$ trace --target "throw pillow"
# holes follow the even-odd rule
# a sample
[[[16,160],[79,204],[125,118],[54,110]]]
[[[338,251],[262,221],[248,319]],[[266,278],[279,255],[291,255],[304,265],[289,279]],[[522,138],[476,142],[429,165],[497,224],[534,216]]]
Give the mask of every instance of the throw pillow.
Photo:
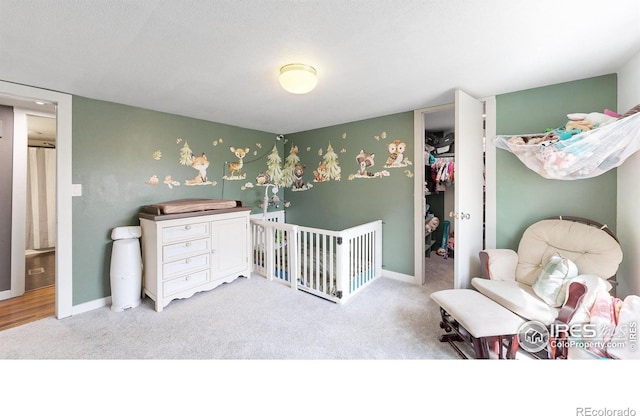
[[[534,283],[532,287],[537,296],[550,306],[555,307],[560,307],[564,303],[566,295],[566,286],[570,279],[575,278],[578,274],[578,269],[574,262],[557,254],[550,258],[548,262],[544,267]]]

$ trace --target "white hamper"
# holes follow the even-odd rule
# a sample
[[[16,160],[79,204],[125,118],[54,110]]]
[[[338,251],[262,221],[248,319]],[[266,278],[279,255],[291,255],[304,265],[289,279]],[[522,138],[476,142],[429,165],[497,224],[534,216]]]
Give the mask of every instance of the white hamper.
[[[142,259],[139,239],[141,236],[141,226],[127,226],[114,228],[111,235],[113,242],[110,270],[112,310],[117,312],[136,307],[141,303],[142,281]]]

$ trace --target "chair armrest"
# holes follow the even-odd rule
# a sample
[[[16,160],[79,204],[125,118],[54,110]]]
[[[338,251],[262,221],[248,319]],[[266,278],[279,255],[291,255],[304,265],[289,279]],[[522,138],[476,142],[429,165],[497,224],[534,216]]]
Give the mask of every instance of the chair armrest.
[[[564,323],[570,323],[571,319],[582,302],[588,289],[586,285],[580,282],[570,282],[567,289],[566,301],[558,313],[557,321]]]
[[[518,262],[518,255],[514,250],[508,249],[488,249],[480,251],[479,255],[481,264],[483,278],[493,280],[506,280],[515,281],[515,273]]]

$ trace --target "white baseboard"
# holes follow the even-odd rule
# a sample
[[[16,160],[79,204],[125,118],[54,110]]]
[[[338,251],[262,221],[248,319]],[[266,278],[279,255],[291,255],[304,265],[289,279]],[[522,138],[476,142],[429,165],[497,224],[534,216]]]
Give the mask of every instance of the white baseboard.
[[[111,296],[109,296],[104,298],[98,299],[81,304],[73,306],[72,311],[72,315],[76,315],[93,310],[103,307],[111,305]],[[413,276],[384,269],[382,271],[382,277],[384,277],[408,283],[413,284],[418,284],[415,277]]]
[[[109,296],[104,298],[98,299],[81,304],[72,306],[72,314],[71,316],[79,314],[111,305],[111,296]]]
[[[404,282],[412,284],[420,284],[414,276],[383,269],[382,272],[382,277],[384,277]]]

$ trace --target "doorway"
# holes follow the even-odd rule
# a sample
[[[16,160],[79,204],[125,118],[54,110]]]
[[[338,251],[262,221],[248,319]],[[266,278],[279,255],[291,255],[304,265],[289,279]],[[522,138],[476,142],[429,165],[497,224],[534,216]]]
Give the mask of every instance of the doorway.
[[[25,291],[37,290],[55,285],[55,271],[56,217],[55,201],[56,193],[56,123],[55,114],[46,115],[37,115],[30,113],[27,117],[27,161],[26,218],[25,225],[26,229],[25,252]]]
[[[426,266],[426,245],[431,242],[425,234],[425,222],[427,214],[427,199],[425,192],[427,165],[429,161],[428,151],[424,147],[428,122],[430,113],[454,113],[454,144],[453,148],[455,185],[451,189],[453,210],[442,208],[441,215],[450,221],[450,226],[454,232],[453,283],[454,288],[470,287],[470,278],[481,275],[478,252],[484,248],[495,248],[496,219],[495,214],[495,172],[495,147],[492,140],[485,139],[495,137],[495,97],[476,99],[460,90],[456,90],[454,104],[450,104],[424,108],[414,111],[414,120],[415,160],[426,168],[416,170],[414,185],[414,235],[415,241],[414,257],[415,283],[424,285],[427,281]],[[442,241],[437,242],[434,237],[433,248],[442,245]],[[435,126],[437,116],[431,121]]]
[[[455,208],[455,109],[453,103],[431,112],[423,113],[424,133],[423,143],[425,159],[425,187],[424,191],[425,203],[425,266],[423,276],[423,281],[438,279],[446,282],[448,286],[453,287],[454,273],[454,267],[453,258],[455,254],[455,230],[449,214],[454,212]]]
[[[54,301],[55,316],[59,319],[71,316],[74,310],[72,300],[72,200],[71,165],[72,97],[68,94],[0,81],[0,102],[4,105],[20,108],[15,117],[25,117],[23,132],[14,132],[25,139],[24,146],[17,147],[18,152],[24,151],[24,155],[14,154],[13,168],[23,169],[23,175],[13,175],[12,189],[25,189],[18,197],[26,201],[27,124],[26,119],[27,113],[55,119],[56,142],[55,169],[55,240],[54,285],[47,288],[55,288]],[[25,294],[26,258],[25,244],[26,236],[25,224],[26,218],[26,208],[13,210],[11,222],[10,273],[10,284],[3,284],[0,288],[0,301],[13,302],[15,297]],[[44,112],[42,105],[51,106],[52,111]],[[11,203],[16,206],[26,207],[26,202],[18,206],[15,200]]]
[[[8,217],[11,224],[10,231],[10,264],[4,263],[3,270],[8,270],[2,286],[5,286],[9,279],[10,289],[5,296],[9,298],[0,302],[0,330],[20,325],[55,314],[56,226],[56,156],[55,152],[56,130],[55,105],[43,103],[36,104],[37,108],[28,108],[34,104],[15,100],[8,101],[5,97],[3,108],[8,111],[13,129],[6,129],[5,138],[10,146],[9,175],[8,184],[11,189],[11,209],[3,215]]]

